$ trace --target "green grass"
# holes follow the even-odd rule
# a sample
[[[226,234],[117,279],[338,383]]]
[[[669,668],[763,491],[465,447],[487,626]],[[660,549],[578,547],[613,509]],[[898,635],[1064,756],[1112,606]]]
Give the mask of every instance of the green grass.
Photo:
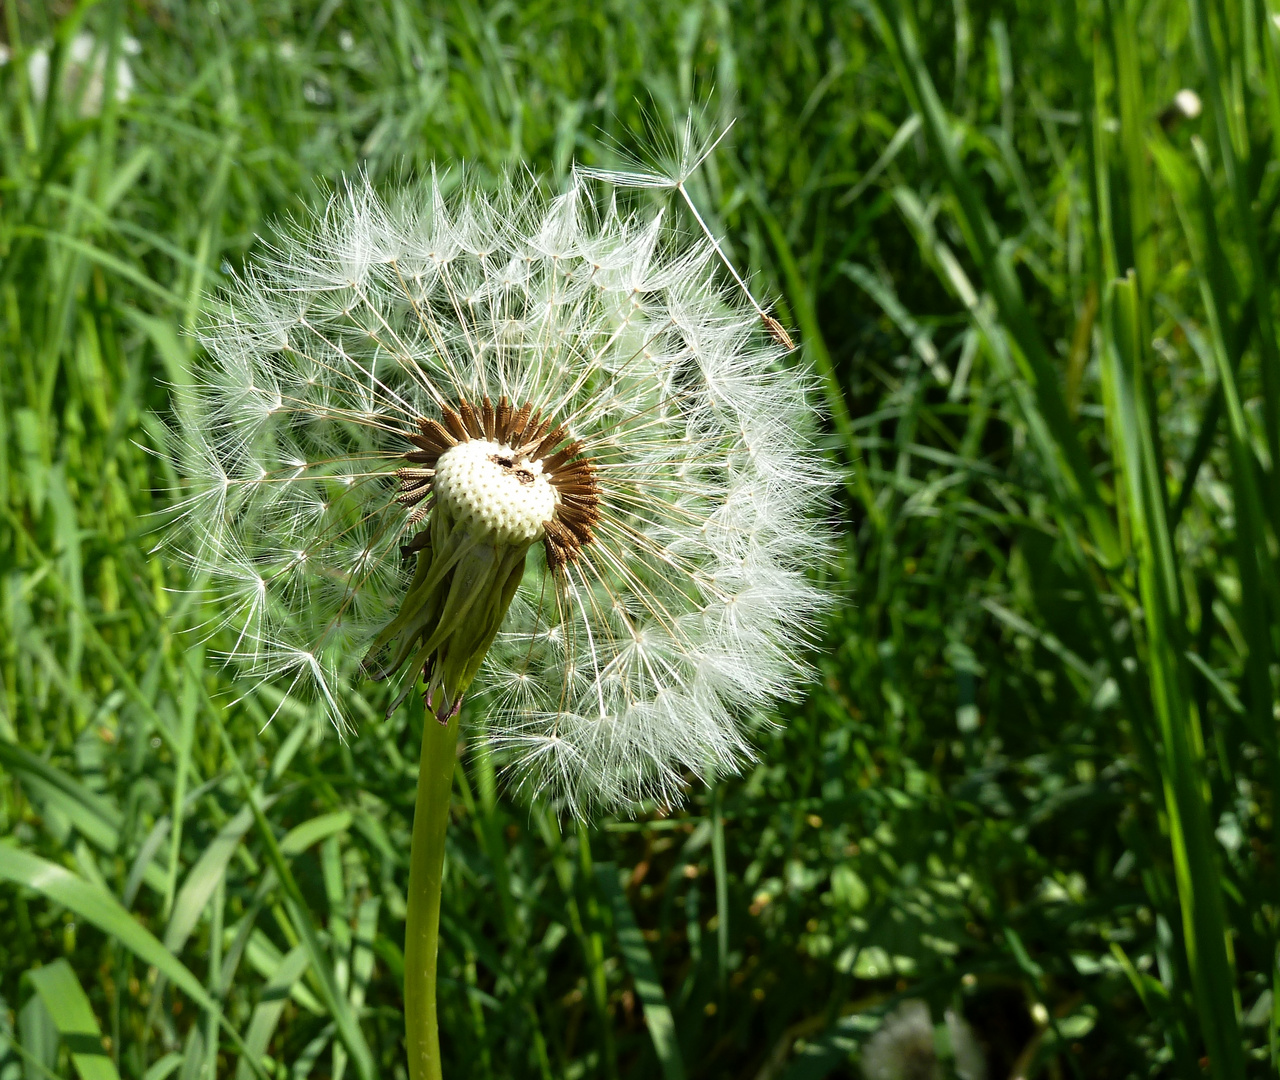
[[[1266,0],[1050,0],[1046,4],[824,0],[285,3],[281,0],[8,2],[2,32],[11,52],[0,81],[0,1078],[404,1077],[401,996],[404,890],[421,718],[405,707],[386,722],[374,688],[360,736],[345,745],[288,706],[266,689],[241,698],[228,673],[183,633],[203,616],[177,569],[152,552],[151,521],[176,483],[162,457],[170,385],[190,379],[201,304],[277,219],[316,203],[340,174],[363,166],[380,183],[463,160],[487,176],[523,163],[548,176],[652,144],[648,124],[702,102],[706,126],[738,121],[689,191],[823,377],[831,454],[845,470],[839,612],[827,627],[812,693],[759,727],[759,764],[691,797],[678,813],[575,827],[507,795],[479,746],[456,772],[442,917],[441,1023],[448,1076],[486,1078],[857,1077],[857,1048],[904,996],[964,1011],[986,1046],[990,1077],[1262,1077],[1280,1069],[1280,745],[1280,310],[1280,26]],[[58,75],[65,48],[82,27],[118,55],[134,36],[132,96],[88,116]],[[50,95],[37,100],[26,77],[29,50],[54,43]],[[1171,106],[1179,89],[1196,90],[1204,112],[1187,118]]]

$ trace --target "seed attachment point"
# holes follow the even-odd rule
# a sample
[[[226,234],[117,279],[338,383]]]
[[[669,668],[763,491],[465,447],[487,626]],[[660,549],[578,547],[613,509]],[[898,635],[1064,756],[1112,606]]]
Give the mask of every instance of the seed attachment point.
[[[478,408],[465,398],[442,408],[440,419],[419,418],[416,430],[405,435],[415,448],[404,455],[411,464],[395,471],[400,487],[395,500],[412,509],[410,523],[419,523],[442,498],[450,498],[453,511],[512,540],[542,540],[548,567],[554,572],[579,559],[582,549],[593,541],[600,516],[602,493],[596,466],[579,440],[571,440],[568,428],[527,401],[515,409],[504,395],[495,405],[486,394]],[[418,538],[401,550],[413,553]]]

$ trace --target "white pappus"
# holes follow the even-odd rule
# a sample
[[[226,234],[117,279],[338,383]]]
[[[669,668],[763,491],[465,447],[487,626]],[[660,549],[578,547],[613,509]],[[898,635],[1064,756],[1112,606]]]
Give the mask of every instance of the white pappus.
[[[796,692],[808,673],[802,658],[827,601],[806,572],[829,554],[831,470],[815,447],[810,377],[722,275],[713,244],[685,239],[663,214],[627,209],[603,181],[575,171],[562,194],[549,197],[535,182],[504,180],[488,191],[466,176],[423,180],[385,198],[361,180],[345,184],[315,218],[290,226],[236,280],[201,333],[208,356],[191,389],[177,395],[176,455],[185,490],[172,546],[213,593],[216,615],[204,628],[230,642],[229,657],[250,680],[270,680],[328,713],[340,730],[348,724],[350,693],[367,677],[395,678],[404,693],[423,675],[431,708],[443,719],[468,695],[478,724],[512,776],[577,813],[678,800],[689,774],[735,769],[752,754],[742,724],[751,709]]]

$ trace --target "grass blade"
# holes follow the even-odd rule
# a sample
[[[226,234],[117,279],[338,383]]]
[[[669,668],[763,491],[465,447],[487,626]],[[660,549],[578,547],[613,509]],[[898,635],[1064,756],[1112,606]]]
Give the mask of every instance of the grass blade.
[[[250,1080],[252,1073],[249,1062],[253,1060],[263,1061],[264,1069],[269,1063],[263,1060],[290,995],[291,988],[304,974],[308,965],[307,950],[299,944],[282,959],[279,967],[263,989],[260,999],[251,1016],[245,1035],[245,1051],[237,1066],[236,1080]]]
[[[1270,272],[1259,241],[1262,231],[1254,213],[1253,200],[1248,188],[1248,175],[1252,164],[1247,156],[1242,157],[1236,147],[1246,145],[1244,137],[1235,132],[1223,89],[1228,83],[1223,77],[1205,0],[1191,0],[1191,36],[1204,71],[1205,92],[1217,132],[1219,149],[1239,229],[1252,274],[1253,291],[1260,299],[1257,308],[1263,393],[1263,425],[1271,464],[1271,500],[1273,527],[1280,533],[1280,347],[1270,299]]]
[[[131,916],[109,892],[56,864],[8,845],[0,845],[0,879],[30,888],[52,902],[60,904],[120,943],[145,963],[154,967],[202,1008],[217,1013],[224,1028],[238,1046],[244,1046],[239,1035],[222,1016],[217,1004],[194,975],[157,939]],[[266,1080],[260,1068],[255,1067],[255,1075],[261,1080]]]
[[[875,0],[871,10],[881,38],[888,47],[916,112],[921,116],[930,148],[942,164],[944,173],[957,202],[957,221],[997,303],[1002,319],[1017,346],[1014,352],[1024,377],[1034,393],[1038,409],[1053,436],[1053,448],[1073,505],[1078,505],[1089,526],[1091,537],[1105,563],[1115,565],[1120,556],[1116,533],[1068,411],[1049,352],[1027,306],[1009,253],[961,162],[951,126],[919,48],[913,22],[898,0]]]
[[[326,953],[322,946],[305,901],[265,814],[257,793],[250,783],[218,714],[210,702],[210,713],[218,727],[227,754],[239,779],[270,864],[286,892],[286,906],[291,921],[301,938],[317,981],[325,1007],[329,1012],[362,1080],[372,1080],[375,1074],[373,1056],[347,999],[338,988]]]
[[[621,885],[617,867],[609,863],[600,863],[595,866],[596,879],[611,908],[620,950],[641,1002],[649,1034],[665,1080],[684,1080],[685,1074],[678,1043],[673,1016],[662,988],[661,980]]]
[[[1216,1077],[1243,1078],[1244,1068],[1237,1016],[1238,1005],[1230,938],[1206,796],[1203,739],[1189,693],[1182,646],[1183,622],[1175,550],[1169,529],[1163,475],[1153,438],[1146,379],[1143,373],[1141,319],[1136,275],[1112,283],[1103,301],[1104,321],[1109,338],[1103,361],[1113,398],[1134,548],[1137,552],[1153,703],[1164,751],[1164,791],[1187,954],[1201,1030]]]
[[[69,963],[63,958],[28,973],[27,978],[41,998],[71,1056],[73,1064],[82,1080],[119,1080],[119,1074],[114,1063],[105,1050],[101,1031],[88,999]]]
[[[182,950],[214,892],[243,837],[253,825],[253,814],[249,807],[244,807],[233,816],[210,843],[187,875],[173,905],[173,912],[166,929],[164,940],[165,946],[176,954]]]

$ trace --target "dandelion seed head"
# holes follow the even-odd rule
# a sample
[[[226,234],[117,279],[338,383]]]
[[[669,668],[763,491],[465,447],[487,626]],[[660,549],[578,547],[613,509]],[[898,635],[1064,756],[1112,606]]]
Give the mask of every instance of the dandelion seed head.
[[[886,1015],[880,1028],[866,1043],[861,1056],[862,1073],[869,1080],[941,1080],[952,1075],[962,1080],[986,1080],[987,1072],[985,1055],[969,1023],[955,1010],[947,1008],[944,1018],[945,1042],[949,1062],[943,1061],[928,1004],[918,999],[908,999]]]
[[[385,677],[406,693],[423,673],[432,707],[443,719],[466,695],[514,782],[578,812],[678,801],[691,775],[733,770],[752,757],[744,726],[753,709],[798,692],[808,673],[800,657],[828,602],[807,573],[829,554],[828,500],[833,475],[814,447],[810,378],[721,274],[715,248],[683,240],[668,217],[637,212],[598,181],[576,173],[563,194],[550,198],[533,183],[508,182],[489,194],[465,178],[446,195],[435,177],[385,198],[360,180],[346,185],[318,215],[289,227],[236,279],[202,333],[209,359],[177,401],[179,472],[187,479],[172,550],[210,584],[217,611],[204,626],[251,679],[273,681],[346,727],[350,701],[368,677]]]

